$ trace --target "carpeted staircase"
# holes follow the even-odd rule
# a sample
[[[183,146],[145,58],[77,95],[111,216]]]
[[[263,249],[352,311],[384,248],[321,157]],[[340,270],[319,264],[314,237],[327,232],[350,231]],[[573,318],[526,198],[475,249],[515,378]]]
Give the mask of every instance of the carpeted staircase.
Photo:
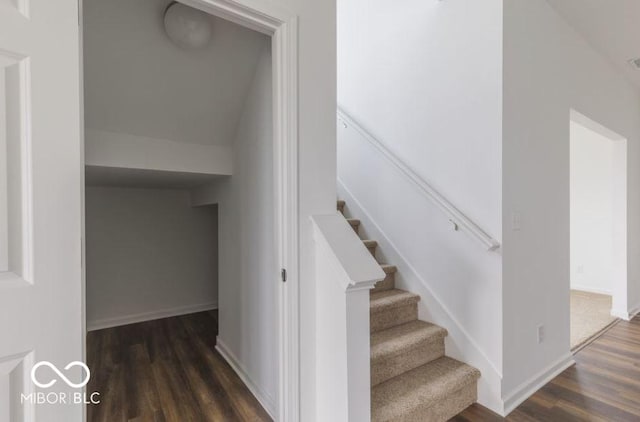
[[[373,422],[406,422],[410,421],[429,422],[447,421],[477,400],[477,381],[481,375],[477,369],[445,356],[444,338],[448,335],[446,329],[418,319],[418,295],[395,288],[396,266],[381,264],[386,276],[384,280],[377,283],[370,296],[371,364],[371,413]],[[376,240],[362,240],[374,257],[377,246]],[[352,228],[358,233],[360,220],[347,218]],[[338,201],[338,210],[344,214],[345,201]]]

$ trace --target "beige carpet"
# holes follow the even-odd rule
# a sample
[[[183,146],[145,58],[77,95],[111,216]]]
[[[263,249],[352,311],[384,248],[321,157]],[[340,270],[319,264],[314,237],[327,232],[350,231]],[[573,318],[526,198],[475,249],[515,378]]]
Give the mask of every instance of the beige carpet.
[[[573,349],[580,345],[599,332],[613,322],[617,318],[610,316],[611,304],[611,296],[580,291],[575,290],[571,290],[571,311],[570,315],[571,321],[571,348]]]
[[[376,284],[370,295],[369,319],[370,325],[371,422],[442,422],[447,421],[477,401],[477,384],[481,374],[477,369],[445,356],[445,338],[448,334],[446,329],[418,319],[418,304],[420,296],[408,291],[397,289],[395,285],[397,266],[380,263],[386,278]],[[363,243],[375,259],[378,243],[371,239],[363,239]],[[348,222],[358,235],[361,224],[359,219],[347,218]],[[344,214],[345,201],[338,201],[337,209]]]

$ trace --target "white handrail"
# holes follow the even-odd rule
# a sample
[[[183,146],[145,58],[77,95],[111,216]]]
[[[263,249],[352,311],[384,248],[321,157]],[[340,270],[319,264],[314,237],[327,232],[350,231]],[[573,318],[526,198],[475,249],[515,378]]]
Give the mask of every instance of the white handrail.
[[[455,230],[464,230],[485,246],[488,251],[496,251],[500,246],[500,242],[493,238],[485,231],[459,210],[441,194],[431,186],[414,171],[404,163],[384,145],[380,141],[376,139],[342,110],[338,108],[337,114],[339,122],[346,128],[350,127],[354,129],[375,148],[398,170],[410,181],[428,198],[446,214],[453,225]]]

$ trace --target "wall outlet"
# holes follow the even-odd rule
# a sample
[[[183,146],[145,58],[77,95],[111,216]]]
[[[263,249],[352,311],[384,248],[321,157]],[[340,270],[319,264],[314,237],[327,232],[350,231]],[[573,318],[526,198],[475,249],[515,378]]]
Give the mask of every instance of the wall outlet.
[[[584,265],[578,265],[576,270],[577,272],[577,274],[583,274],[584,272]]]
[[[543,343],[545,338],[544,325],[539,325],[537,328],[537,343],[539,344]]]

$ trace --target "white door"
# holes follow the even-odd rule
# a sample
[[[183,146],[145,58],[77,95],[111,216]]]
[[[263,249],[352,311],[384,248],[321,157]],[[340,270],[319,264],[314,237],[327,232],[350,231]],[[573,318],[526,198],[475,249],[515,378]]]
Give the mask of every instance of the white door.
[[[82,390],[67,383],[65,377],[77,384],[84,375],[79,367],[64,369],[70,362],[82,360],[83,346],[81,263],[81,173],[78,0],[0,0],[0,422],[39,421],[74,422],[82,420],[83,404],[74,404],[71,395],[63,403],[39,404],[35,392],[45,393],[48,401],[55,401]],[[47,388],[36,387],[31,380],[31,367],[39,361],[47,361],[59,368],[63,377],[47,365],[37,370],[40,384],[56,383]]]

